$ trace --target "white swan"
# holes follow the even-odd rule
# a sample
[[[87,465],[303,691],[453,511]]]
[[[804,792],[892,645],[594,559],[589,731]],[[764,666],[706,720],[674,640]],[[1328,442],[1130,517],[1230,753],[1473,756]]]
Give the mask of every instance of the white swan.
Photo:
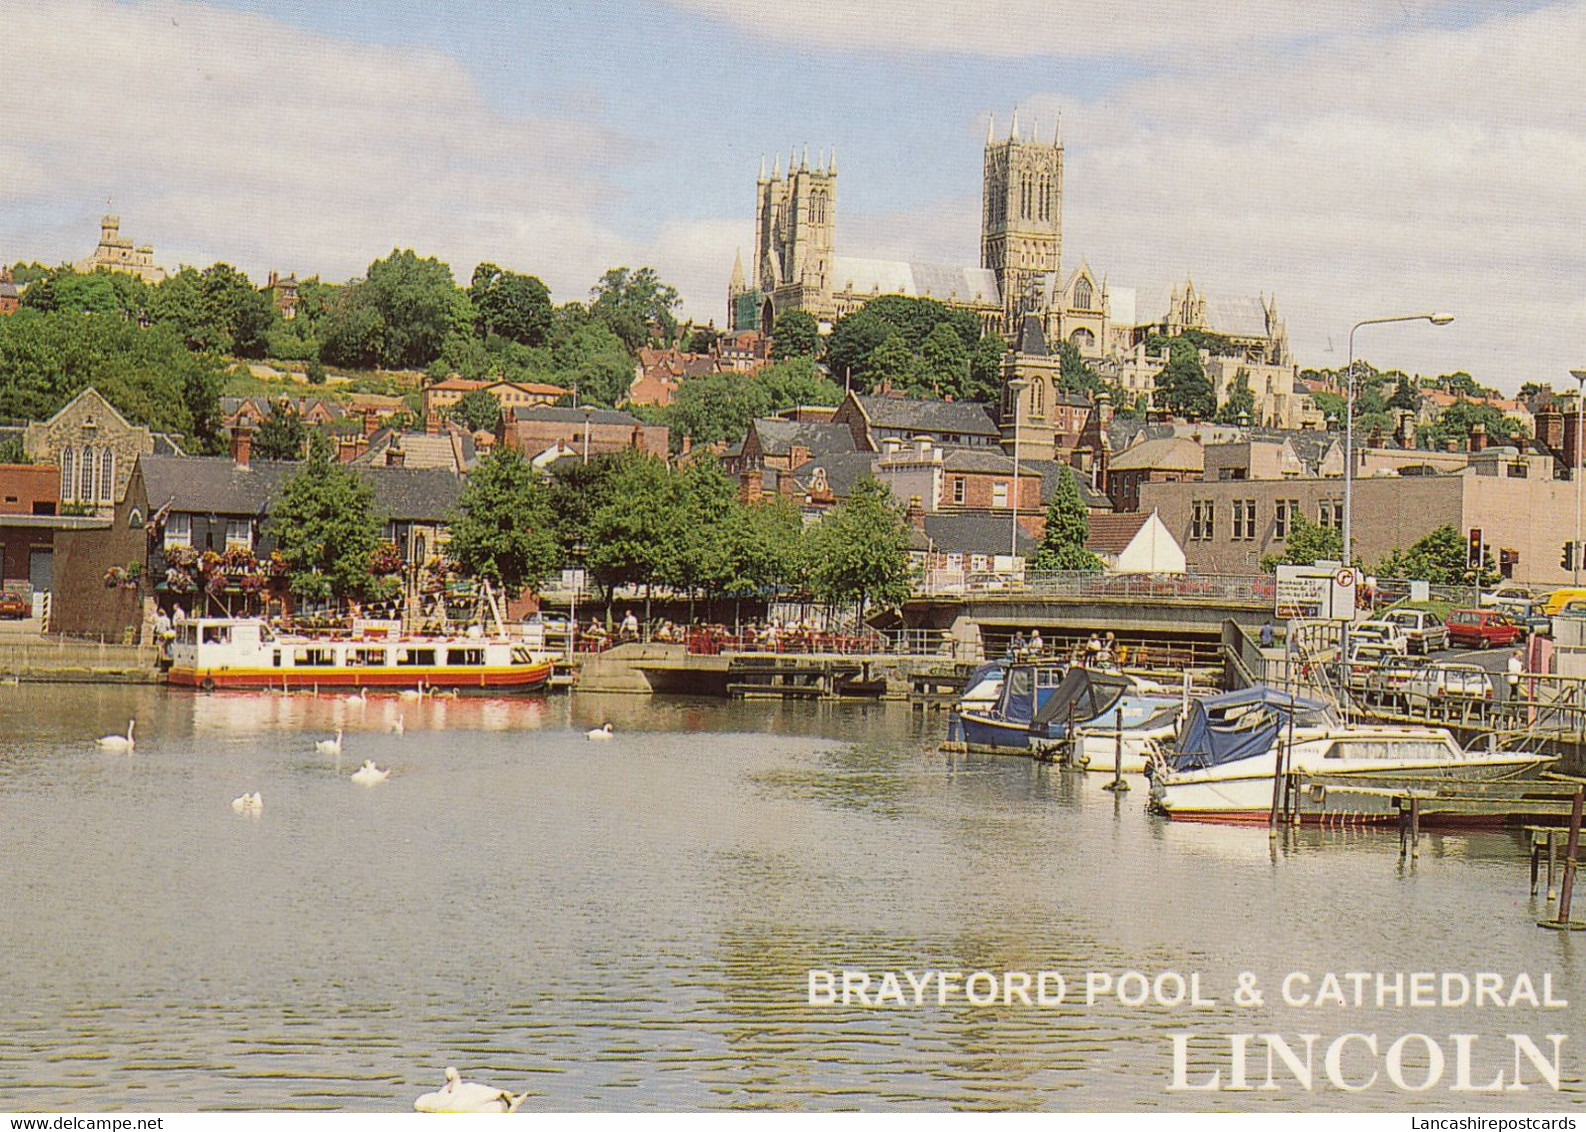
[[[105,736],[98,739],[97,744],[101,750],[112,751],[130,751],[135,747],[134,734],[135,719],[130,719],[125,736],[114,734]]]
[[[516,1112],[527,1097],[527,1093],[515,1094],[483,1084],[463,1081],[456,1067],[447,1067],[445,1071],[446,1084],[436,1091],[422,1095],[414,1101],[414,1111],[433,1113],[501,1113]]]
[[[257,792],[242,795],[232,800],[231,805],[232,809],[238,813],[251,812],[262,812],[262,795]]]
[[[337,728],[334,740],[320,740],[316,742],[315,749],[317,754],[325,755],[338,756],[342,753],[342,747],[343,729]]]
[[[362,689],[360,688],[353,693],[345,697],[346,702],[357,704],[365,704],[367,701]]]
[[[586,739],[593,741],[600,741],[613,739],[614,727],[609,721],[600,727],[586,732]]]
[[[372,759],[366,759],[360,768],[351,775],[351,781],[361,786],[372,786],[386,781],[391,773],[389,768],[383,770],[379,768]]]
[[[396,721],[391,727],[391,731],[399,736],[405,734],[405,717],[400,713]]]

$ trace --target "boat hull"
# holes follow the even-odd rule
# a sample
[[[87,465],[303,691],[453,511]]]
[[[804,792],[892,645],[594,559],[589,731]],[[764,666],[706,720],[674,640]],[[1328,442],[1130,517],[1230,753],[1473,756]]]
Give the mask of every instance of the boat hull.
[[[1554,760],[1534,755],[1500,753],[1469,758],[1456,763],[1432,763],[1409,760],[1330,760],[1327,768],[1299,765],[1294,768],[1309,784],[1290,802],[1301,823],[1324,823],[1333,820],[1371,821],[1392,820],[1398,816],[1395,791],[1383,789],[1379,794],[1328,786],[1328,778],[1346,776],[1352,786],[1373,778],[1398,781],[1410,775],[1428,780],[1476,782],[1514,779],[1547,765]],[[1270,754],[1207,770],[1172,772],[1157,777],[1152,786],[1152,803],[1171,819],[1236,823],[1266,823],[1272,809],[1275,756]]]
[[[965,750],[982,753],[1029,753],[1031,736],[1028,723],[1005,720],[987,714],[965,711],[956,714],[949,726],[950,740],[955,734]]]
[[[554,665],[548,662],[482,667],[323,668],[317,669],[233,668],[200,668],[173,666],[167,674],[170,685],[205,690],[239,690],[366,689],[395,691],[420,687],[492,695],[527,693],[543,690],[551,679]]]

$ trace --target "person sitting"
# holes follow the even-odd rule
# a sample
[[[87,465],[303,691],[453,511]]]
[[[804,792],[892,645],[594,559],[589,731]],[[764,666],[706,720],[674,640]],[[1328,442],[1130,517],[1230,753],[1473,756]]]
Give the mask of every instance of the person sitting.
[[[1039,657],[1044,653],[1044,642],[1040,634],[1038,629],[1032,631],[1028,644],[1028,648],[1031,655]]]
[[[631,609],[626,612],[620,625],[619,634],[621,640],[632,641],[639,639],[639,621]]]

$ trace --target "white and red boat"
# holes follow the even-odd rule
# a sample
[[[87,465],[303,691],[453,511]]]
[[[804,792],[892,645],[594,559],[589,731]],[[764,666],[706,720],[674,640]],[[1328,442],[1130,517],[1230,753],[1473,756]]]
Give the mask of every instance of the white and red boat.
[[[530,637],[467,635],[420,636],[403,634],[396,622],[355,622],[351,634],[333,637],[283,633],[257,618],[195,618],[178,626],[171,648],[170,684],[203,689],[380,689],[429,688],[496,695],[543,690],[552,676],[553,664]]]

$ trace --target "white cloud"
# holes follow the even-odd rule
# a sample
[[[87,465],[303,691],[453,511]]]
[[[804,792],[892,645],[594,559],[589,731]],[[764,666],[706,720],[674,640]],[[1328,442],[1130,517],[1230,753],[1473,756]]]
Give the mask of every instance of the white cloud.
[[[129,5],[76,0],[46,6],[0,0],[0,62],[11,90],[40,92],[0,130],[0,188],[8,202],[0,227],[5,258],[76,259],[90,252],[106,197],[123,213],[123,234],[155,245],[158,260],[168,265],[228,260],[258,276],[271,267],[346,279],[398,245],[438,255],[464,280],[479,258],[542,274],[560,299],[583,297],[600,264],[631,250],[629,242],[592,219],[616,198],[600,168],[619,141],[590,123],[503,116],[489,107],[470,75],[455,61],[436,53],[355,45],[302,32],[260,17],[172,2]]]

